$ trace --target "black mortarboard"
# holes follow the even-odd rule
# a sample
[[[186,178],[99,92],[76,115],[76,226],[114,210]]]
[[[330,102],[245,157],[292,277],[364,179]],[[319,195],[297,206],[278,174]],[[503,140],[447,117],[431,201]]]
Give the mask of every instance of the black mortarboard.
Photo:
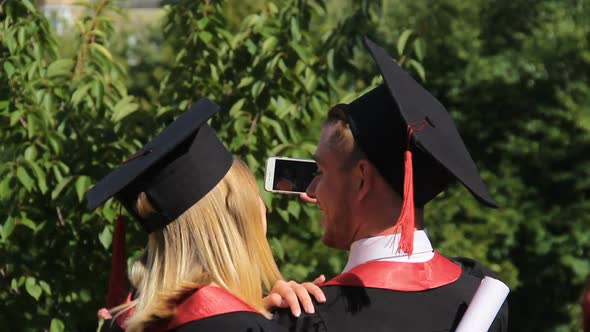
[[[233,157],[216,135],[214,131],[206,122],[219,110],[219,106],[206,98],[202,98],[162,131],[139,151],[105,177],[87,192],[88,209],[93,210],[114,195],[141,224],[148,233],[163,227],[177,218],[203,197],[225,176],[232,164]],[[157,212],[147,220],[137,217],[133,208],[137,195],[145,191],[151,204],[156,208]]]
[[[497,207],[480,176],[477,168],[462,140],[451,117],[443,105],[408,74],[388,55],[384,49],[365,37],[365,44],[377,64],[384,79],[384,83],[358,98],[345,107],[345,113],[348,117],[355,140],[371,161],[396,192],[403,196],[404,203],[400,220],[412,214],[411,226],[402,235],[413,232],[413,205],[422,206],[448,187],[451,182],[458,180],[482,203],[491,207]],[[405,197],[407,193],[412,193],[411,197]]]
[[[365,37],[365,43],[382,73],[385,82],[352,102],[346,108],[346,112],[351,122],[354,137],[369,159],[398,193],[402,194],[404,171],[404,152],[407,140],[408,126],[413,127],[413,143],[411,147],[414,159],[414,197],[416,205],[422,206],[442,191],[455,179],[462,183],[480,202],[491,207],[497,207],[480,176],[476,166],[463,142],[451,117],[443,105],[408,74],[380,47]]]

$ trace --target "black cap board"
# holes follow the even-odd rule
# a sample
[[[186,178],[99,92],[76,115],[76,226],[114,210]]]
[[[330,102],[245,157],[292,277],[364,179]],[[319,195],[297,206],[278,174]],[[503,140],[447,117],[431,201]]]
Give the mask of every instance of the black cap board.
[[[414,201],[417,206],[423,206],[447,188],[449,184],[456,180],[463,184],[480,202],[490,207],[498,207],[481,178],[477,168],[461,138],[451,116],[441,103],[410,76],[388,55],[384,49],[365,37],[365,44],[377,64],[384,79],[384,83],[356,99],[345,107],[345,113],[348,117],[355,140],[370,160],[398,194],[402,194],[404,186],[404,152],[406,148],[409,128],[413,128],[411,149],[413,156]]]
[[[219,105],[203,97],[192,106],[135,154],[106,176],[87,192],[87,206],[92,211],[111,197],[115,196],[140,223],[148,233],[163,227],[177,218],[207,194],[225,176],[232,164],[233,157],[216,135],[215,131],[206,123],[219,109]],[[148,220],[138,217],[135,213],[133,207],[136,198],[140,192],[145,192],[157,212]]]

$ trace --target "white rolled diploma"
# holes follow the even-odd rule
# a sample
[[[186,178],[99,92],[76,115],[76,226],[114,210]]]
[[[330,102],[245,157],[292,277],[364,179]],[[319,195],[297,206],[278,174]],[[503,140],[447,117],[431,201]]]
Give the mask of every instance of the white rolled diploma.
[[[509,292],[509,288],[502,282],[496,279],[486,276],[482,280],[471,301],[455,332],[487,332],[492,324],[496,316]]]

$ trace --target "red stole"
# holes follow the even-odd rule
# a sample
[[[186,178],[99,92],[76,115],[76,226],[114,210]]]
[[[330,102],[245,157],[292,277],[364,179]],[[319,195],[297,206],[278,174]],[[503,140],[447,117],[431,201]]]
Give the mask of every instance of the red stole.
[[[392,261],[371,261],[357,266],[345,273],[343,273],[323,284],[323,286],[337,285],[385,289],[397,291],[422,291],[439,287],[449,284],[457,280],[460,276],[462,272],[462,268],[437,252],[434,252],[434,256],[430,261],[419,263],[391,262]]]
[[[189,322],[214,316],[234,312],[252,312],[260,314],[261,313],[223,288],[215,286],[205,286],[181,298],[176,308],[176,315],[170,319],[149,326],[146,331],[166,331],[174,329]],[[129,310],[117,318],[117,322],[122,328],[126,329],[126,325],[125,321],[133,314],[134,310]],[[127,301],[131,301],[131,296],[128,296]]]

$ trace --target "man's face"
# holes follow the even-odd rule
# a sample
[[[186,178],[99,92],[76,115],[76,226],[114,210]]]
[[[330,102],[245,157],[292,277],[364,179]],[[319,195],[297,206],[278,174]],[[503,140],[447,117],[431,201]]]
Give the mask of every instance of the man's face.
[[[318,170],[316,175],[307,189],[308,195],[317,199],[317,203],[322,213],[321,222],[324,228],[324,232],[322,238],[322,242],[326,245],[334,248],[348,250],[357,228],[354,223],[354,219],[351,214],[354,204],[354,192],[351,179],[352,172],[350,167],[346,168],[342,166],[346,163],[344,157],[332,148],[329,143],[329,138],[334,130],[334,126],[327,125],[322,131],[319,144],[314,154],[314,158],[318,165]]]

